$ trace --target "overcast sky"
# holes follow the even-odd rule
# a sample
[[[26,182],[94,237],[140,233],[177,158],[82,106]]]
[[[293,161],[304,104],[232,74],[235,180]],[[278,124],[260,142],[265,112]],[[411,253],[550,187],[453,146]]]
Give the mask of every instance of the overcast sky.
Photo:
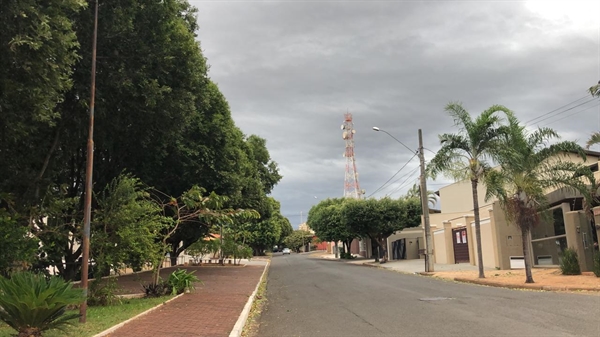
[[[418,159],[404,147],[384,133],[372,131],[373,125],[385,130],[416,151],[418,130],[422,128],[425,147],[434,152],[439,148],[438,134],[458,131],[444,109],[450,101],[461,101],[473,117],[493,104],[504,105],[515,112],[519,119],[529,125],[554,127],[565,140],[574,140],[583,145],[591,132],[600,128],[600,100],[592,100],[586,90],[600,80],[600,1],[248,1],[190,1],[199,10],[199,38],[210,67],[210,76],[227,98],[235,121],[245,134],[256,134],[266,139],[271,156],[278,164],[283,178],[272,194],[282,204],[282,212],[296,228],[312,206],[324,198],[343,196],[345,160],[342,156],[345,147],[340,128],[346,111],[353,114],[355,130],[355,154],[360,186],[369,197],[405,164],[409,162],[391,182],[397,181],[372,195],[399,197],[418,179]],[[428,189],[437,190],[452,180],[442,178],[428,183]],[[426,160],[433,156],[433,152],[425,151]]]

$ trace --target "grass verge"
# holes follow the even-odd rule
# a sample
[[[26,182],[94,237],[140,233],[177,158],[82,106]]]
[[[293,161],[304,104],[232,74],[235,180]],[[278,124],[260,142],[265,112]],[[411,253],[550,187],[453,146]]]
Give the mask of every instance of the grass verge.
[[[88,336],[92,336],[130,318],[162,303],[173,297],[173,296],[158,298],[146,298],[122,300],[121,304],[117,305],[101,307],[89,307],[87,311],[87,323],[81,324],[74,319],[73,325],[67,327],[65,331],[57,330],[49,330],[43,333],[43,337]],[[8,337],[16,335],[16,331],[0,321],[0,337]]]
[[[242,331],[241,337],[255,337],[258,332],[260,315],[265,306],[267,301],[266,294],[267,281],[268,277],[269,270],[268,270],[261,281],[257,291],[255,299],[253,303],[246,323]]]

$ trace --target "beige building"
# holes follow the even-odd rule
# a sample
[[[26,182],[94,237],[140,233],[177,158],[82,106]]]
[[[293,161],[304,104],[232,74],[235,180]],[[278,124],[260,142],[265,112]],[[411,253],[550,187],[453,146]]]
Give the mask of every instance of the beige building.
[[[565,189],[552,191],[548,192],[549,211],[543,216],[541,224],[532,230],[529,243],[532,261],[532,265],[541,267],[546,266],[558,266],[561,258],[560,253],[569,247],[577,250],[582,271],[591,270],[595,243],[600,235],[600,226],[593,227],[592,221],[583,211],[583,196]],[[461,181],[444,187],[439,190],[441,213],[430,214],[434,259],[435,263],[442,263],[446,264],[463,263],[477,264],[472,196],[470,181]],[[515,225],[507,222],[497,200],[485,201],[486,186],[480,183],[478,189],[483,262],[485,267],[502,269],[523,268],[524,264],[521,233],[520,229]],[[388,239],[389,259],[400,259],[423,258],[424,241],[423,226],[419,228],[408,229],[393,235]],[[596,179],[600,180],[598,169],[599,152],[587,151],[587,163],[594,172]],[[600,223],[600,206],[594,212],[596,223]],[[582,162],[581,158],[569,153],[568,158],[575,162]],[[404,254],[398,254],[398,247]]]

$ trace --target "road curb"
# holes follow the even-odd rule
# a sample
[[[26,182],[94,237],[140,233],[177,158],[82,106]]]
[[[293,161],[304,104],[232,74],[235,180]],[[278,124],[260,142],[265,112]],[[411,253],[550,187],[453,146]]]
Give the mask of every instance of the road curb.
[[[512,289],[540,290],[547,291],[583,291],[600,292],[600,288],[586,287],[550,286],[545,285],[527,284],[506,284],[490,281],[483,281],[471,279],[456,277],[453,281],[496,287]]]
[[[184,293],[182,293],[162,303],[143,312],[129,319],[111,327],[93,336],[94,337],[101,337],[106,336],[125,325],[126,324],[136,319],[146,315],[153,311],[170,302],[184,295]]]
[[[270,266],[270,261],[268,261],[259,280],[255,289],[249,298],[233,328],[228,337],[240,337],[242,333],[244,327],[248,318],[255,298],[259,288],[265,277]]]

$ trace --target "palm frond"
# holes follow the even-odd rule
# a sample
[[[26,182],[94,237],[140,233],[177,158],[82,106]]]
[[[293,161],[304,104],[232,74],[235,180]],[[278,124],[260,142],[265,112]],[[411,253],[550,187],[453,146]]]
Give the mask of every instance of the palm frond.
[[[460,127],[462,130],[466,129],[470,129],[473,123],[470,115],[463,106],[461,102],[451,102],[446,105],[445,110],[454,120],[455,125]]]
[[[592,146],[600,143],[600,132],[595,132],[593,133],[592,133],[589,139],[586,143],[586,148],[588,149]]]

